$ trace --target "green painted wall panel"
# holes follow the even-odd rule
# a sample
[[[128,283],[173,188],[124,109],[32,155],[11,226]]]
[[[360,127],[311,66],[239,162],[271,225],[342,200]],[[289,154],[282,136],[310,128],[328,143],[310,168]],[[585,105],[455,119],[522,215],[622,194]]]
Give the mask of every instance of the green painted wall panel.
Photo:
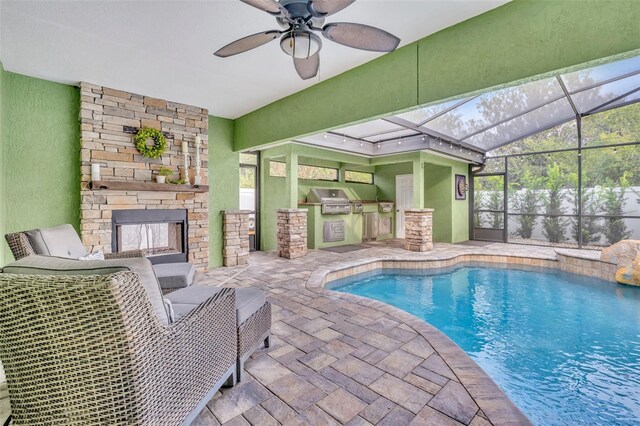
[[[80,99],[78,88],[6,72],[4,77],[3,110],[3,133],[4,195],[1,202],[5,205],[5,232],[70,223],[79,229],[80,193],[80,163],[79,159],[80,143],[78,118]],[[7,262],[13,259],[4,243],[5,259]]]
[[[0,61],[0,239],[4,240],[3,236],[5,235],[5,211],[6,205],[5,201],[6,197],[5,190],[4,167],[4,136],[3,138],[4,120],[3,108],[5,101],[4,84],[5,76],[5,72]],[[0,250],[0,266],[5,265],[5,252],[4,243],[2,243],[3,247]]]
[[[402,163],[376,166],[375,179],[375,183],[378,189],[378,199],[391,201],[395,200],[396,189],[395,178],[398,175],[413,174],[413,166],[411,162],[404,162]]]
[[[561,1],[517,0],[429,36],[389,54],[238,118],[236,122],[235,149],[244,149],[272,142],[290,140],[296,137],[395,112],[423,104],[481,90],[539,74],[574,66],[589,61],[640,49],[640,0],[595,0]]]
[[[424,178],[425,182],[424,195],[424,208],[434,208],[433,221],[433,238],[434,242],[441,242],[452,243],[452,212],[453,204],[452,179],[451,167],[435,165],[427,163],[424,168]]]
[[[468,164],[461,162],[445,158],[432,154],[425,154],[424,158],[426,162],[425,171],[432,165],[443,166],[450,170],[449,191],[452,204],[450,212],[451,222],[451,242],[455,243],[469,240],[469,200],[468,195],[466,200],[455,200],[454,194],[455,178],[455,174],[459,174],[468,177]],[[427,179],[425,182],[425,190],[428,190],[430,184]],[[427,199],[424,203],[427,204]]]
[[[222,251],[223,239],[222,235],[223,227],[222,211],[238,209],[239,203],[239,153],[233,151],[233,142],[234,124],[232,120],[209,116],[208,125],[208,176],[210,188],[209,193],[209,264],[211,268],[221,266],[223,262]]]
[[[266,251],[276,249],[277,245],[277,225],[276,227],[277,215],[276,210],[279,208],[289,208],[296,207],[289,205],[286,191],[287,183],[285,178],[269,176],[268,159],[263,159],[262,162],[260,207],[260,242],[261,250]]]

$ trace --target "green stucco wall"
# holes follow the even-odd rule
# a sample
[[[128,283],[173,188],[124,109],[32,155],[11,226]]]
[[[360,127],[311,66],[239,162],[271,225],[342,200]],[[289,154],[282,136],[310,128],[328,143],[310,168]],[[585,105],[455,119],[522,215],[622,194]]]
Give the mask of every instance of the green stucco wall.
[[[239,203],[239,153],[233,151],[233,121],[212,116],[209,116],[208,147],[209,199],[209,267],[222,266],[223,260],[222,254],[223,238],[222,234],[223,226],[222,211],[228,209],[232,210],[238,209]]]
[[[3,108],[5,100],[4,89],[5,72],[1,62],[0,63],[0,240],[5,234],[5,210],[6,206],[5,199],[4,161],[4,136],[3,138],[4,120]],[[5,265],[5,248],[0,248],[0,266]]]
[[[79,229],[80,193],[80,167],[79,156],[80,146],[78,114],[80,101],[79,90],[75,87],[6,72],[3,79],[3,123],[2,128],[3,172],[2,179],[4,188],[1,200],[5,210],[4,231],[9,232],[68,223]],[[4,262],[12,260],[8,247],[3,242]]]
[[[375,166],[375,181],[378,191],[377,195],[379,200],[391,201],[395,200],[396,188],[395,179],[397,175],[405,175],[413,173],[412,162],[405,162],[393,164]]]
[[[269,159],[262,159],[260,182],[260,247],[262,251],[274,250],[277,246],[277,215],[276,210],[279,208],[289,208],[296,207],[291,205],[287,195],[287,182],[285,178],[269,176]]]
[[[465,200],[455,200],[454,194],[455,180],[455,173],[468,177],[468,164],[431,154],[424,154],[423,158],[425,162],[425,207],[438,208],[439,204],[441,209],[450,212],[443,215],[434,213],[434,229],[438,223],[439,232],[433,235],[437,241],[455,243],[469,240],[469,197]],[[434,183],[438,189],[432,189]]]
[[[259,109],[236,120],[235,149],[245,149],[276,141],[282,141],[425,104],[505,84],[640,48],[640,2],[632,0],[587,0],[573,1],[517,0],[436,33],[384,56]],[[295,120],[290,119],[291,111],[295,111]]]
[[[424,169],[425,179],[425,185],[424,208],[434,208],[433,219],[433,238],[434,242],[452,242],[452,220],[453,194],[451,182],[453,178],[451,171],[451,167],[441,166],[430,164],[426,164]]]

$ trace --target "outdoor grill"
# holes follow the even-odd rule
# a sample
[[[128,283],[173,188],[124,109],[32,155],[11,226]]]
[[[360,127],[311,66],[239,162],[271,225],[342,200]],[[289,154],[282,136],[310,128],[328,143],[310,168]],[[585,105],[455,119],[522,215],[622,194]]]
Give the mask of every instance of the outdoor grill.
[[[312,188],[307,197],[307,203],[317,203],[321,204],[321,214],[325,215],[338,214],[349,214],[351,211],[350,201],[345,192],[341,189],[332,189]]]

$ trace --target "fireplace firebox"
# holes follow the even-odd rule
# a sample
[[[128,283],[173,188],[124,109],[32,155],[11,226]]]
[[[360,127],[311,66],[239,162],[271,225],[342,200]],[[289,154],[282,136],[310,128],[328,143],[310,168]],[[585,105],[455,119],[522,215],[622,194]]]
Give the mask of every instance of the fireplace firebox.
[[[117,252],[138,249],[143,251],[152,264],[186,262],[188,258],[187,230],[187,211],[183,209],[147,209],[145,210],[115,210],[112,214],[112,251]]]

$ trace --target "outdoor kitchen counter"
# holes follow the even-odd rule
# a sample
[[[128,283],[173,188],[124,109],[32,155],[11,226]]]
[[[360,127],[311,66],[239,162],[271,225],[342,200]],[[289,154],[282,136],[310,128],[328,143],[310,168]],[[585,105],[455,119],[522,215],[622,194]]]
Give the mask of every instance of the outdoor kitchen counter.
[[[318,249],[353,244],[361,244],[363,237],[363,214],[358,213],[322,215],[322,207],[320,203],[299,203],[298,207],[308,211],[307,221],[308,223],[308,249]],[[324,227],[327,222],[334,223],[327,226],[336,226],[336,222],[344,222],[344,238],[338,241],[324,241]],[[364,208],[364,213],[374,212],[378,212],[378,201],[366,201],[356,200],[355,203],[362,203]],[[382,220],[390,217],[393,224],[394,211],[387,213],[379,213],[378,217]],[[379,235],[378,240],[393,238],[393,232],[387,234]]]

